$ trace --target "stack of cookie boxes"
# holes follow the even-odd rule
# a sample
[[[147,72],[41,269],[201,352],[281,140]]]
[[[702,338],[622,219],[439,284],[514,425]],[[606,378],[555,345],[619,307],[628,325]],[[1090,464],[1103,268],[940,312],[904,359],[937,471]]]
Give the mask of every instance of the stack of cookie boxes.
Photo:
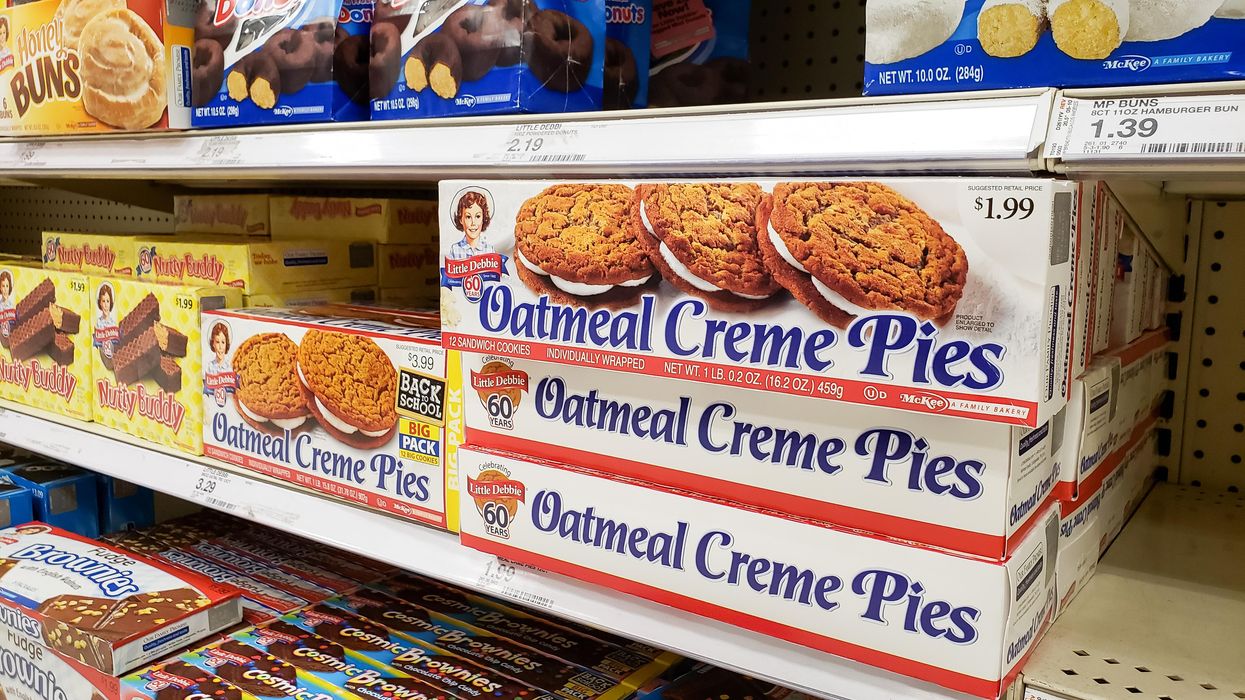
[[[882,182],[585,183],[451,182],[442,183],[442,316],[447,348],[463,352],[468,444],[460,452],[462,541],[470,546],[976,695],[994,698],[1017,669],[1056,613],[1055,559],[1060,491],[1072,492],[1065,462],[1065,407],[1076,377],[1072,364],[1087,296],[1077,295],[1078,249],[1095,224],[1078,185],[1048,180],[905,179]]]

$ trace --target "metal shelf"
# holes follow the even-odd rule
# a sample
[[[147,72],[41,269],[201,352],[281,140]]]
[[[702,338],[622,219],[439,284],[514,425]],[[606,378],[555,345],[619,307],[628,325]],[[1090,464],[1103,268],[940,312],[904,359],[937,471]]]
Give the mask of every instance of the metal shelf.
[[[889,698],[969,700],[967,696],[676,610],[600,587],[521,566],[499,570],[497,558],[461,546],[455,535],[388,517],[209,459],[189,457],[151,445],[130,443],[121,432],[0,401],[0,440],[259,523],[377,559],[471,589],[483,591],[629,637],[823,697],[862,700]]]
[[[1162,700],[1237,700],[1245,696],[1245,553],[1245,497],[1238,493],[1214,493],[1190,487],[1161,485],[1155,489],[1102,560],[1093,579],[1056,622],[1036,650],[1024,672],[1025,696],[1035,698]]]
[[[1042,89],[951,95],[820,100],[710,108],[658,109],[625,113],[458,119],[64,138],[0,141],[0,177],[35,179],[52,177],[191,180],[315,180],[348,177],[377,181],[399,176],[427,180],[488,174],[505,177],[695,174],[901,171],[1029,174],[1041,165],[1039,157],[1055,91]]]

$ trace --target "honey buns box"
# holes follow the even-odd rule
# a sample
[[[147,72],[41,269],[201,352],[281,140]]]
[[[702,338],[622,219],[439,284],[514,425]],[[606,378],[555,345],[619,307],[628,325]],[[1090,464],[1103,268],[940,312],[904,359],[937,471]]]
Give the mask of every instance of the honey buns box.
[[[1036,179],[905,178],[880,181],[589,182],[449,181],[441,183],[441,271],[443,332],[449,350],[557,363],[1028,427],[1044,426],[1064,406],[1069,392],[1070,334],[1074,312],[1072,252],[1077,228],[1078,184]],[[487,388],[504,377],[471,388]]]
[[[36,265],[0,265],[0,397],[82,420],[92,420],[92,377],[89,277],[85,274],[42,269]]]
[[[202,428],[200,312],[207,309],[239,306],[243,294],[237,289],[169,285],[124,278],[91,277],[92,370],[94,382],[93,401],[96,422],[192,454],[202,454]]]
[[[191,28],[192,12],[182,4],[155,0],[122,0],[107,3],[84,0],[43,0],[0,9],[5,45],[0,60],[0,127],[16,135],[90,133],[158,129],[184,129],[190,126]]]
[[[75,661],[109,675],[118,675],[168,654],[190,642],[237,623],[242,619],[239,591],[94,540],[85,539],[39,522],[0,531],[0,614],[5,620],[10,640],[18,639],[47,647]]]
[[[424,324],[393,322],[401,316],[370,314],[361,309],[336,311],[331,307],[273,308],[210,311],[204,315],[203,354],[203,437],[207,455],[384,512],[440,528],[457,529],[455,452],[463,434],[458,354],[443,350],[439,331]]]

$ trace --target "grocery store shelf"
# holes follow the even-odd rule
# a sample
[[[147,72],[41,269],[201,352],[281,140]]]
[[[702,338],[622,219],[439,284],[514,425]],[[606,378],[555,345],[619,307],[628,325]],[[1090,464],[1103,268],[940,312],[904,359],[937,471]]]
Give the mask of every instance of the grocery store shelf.
[[[1103,559],[1094,578],[1057,621],[1036,650],[1025,671],[1025,696],[1035,698],[1102,699],[1237,700],[1245,696],[1245,515],[1245,497],[1238,493],[1211,493],[1195,488],[1163,484],[1156,488]]]
[[[1040,166],[1039,153],[1056,91],[1039,89],[954,95],[822,100],[712,108],[655,109],[632,112],[434,120],[46,139],[0,140],[0,177],[31,179],[52,177],[288,181],[350,177],[379,182],[398,176],[428,180],[495,173],[497,177],[582,176],[665,174],[777,173],[887,171],[1029,173]]]
[[[825,697],[864,700],[887,698],[967,700],[964,696],[932,686],[602,588],[517,565],[498,566],[497,558],[460,546],[456,536],[378,514],[209,459],[189,457],[152,446],[128,443],[121,432],[0,401],[0,440],[262,524],[371,557],[470,589],[480,590],[626,636]]]

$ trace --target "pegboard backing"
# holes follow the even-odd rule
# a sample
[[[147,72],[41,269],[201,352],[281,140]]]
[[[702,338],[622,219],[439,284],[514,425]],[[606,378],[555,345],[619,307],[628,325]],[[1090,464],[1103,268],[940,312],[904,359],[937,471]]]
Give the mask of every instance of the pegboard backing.
[[[1189,354],[1186,360],[1188,382],[1184,398],[1185,410],[1182,449],[1181,481],[1213,489],[1245,489],[1245,312],[1245,202],[1200,202],[1202,226],[1188,266],[1186,288],[1191,296],[1185,313],[1191,312]]]
[[[0,187],[0,252],[16,253],[33,255],[40,253],[41,233],[46,230],[61,230],[106,233],[144,233],[169,231],[172,227],[172,217],[169,213],[142,208],[103,199],[42,187],[15,187]]]
[[[802,1],[752,0],[750,57],[753,64],[752,97],[758,101],[852,97],[859,96],[862,89],[865,37],[864,30],[865,0],[808,0]]]

